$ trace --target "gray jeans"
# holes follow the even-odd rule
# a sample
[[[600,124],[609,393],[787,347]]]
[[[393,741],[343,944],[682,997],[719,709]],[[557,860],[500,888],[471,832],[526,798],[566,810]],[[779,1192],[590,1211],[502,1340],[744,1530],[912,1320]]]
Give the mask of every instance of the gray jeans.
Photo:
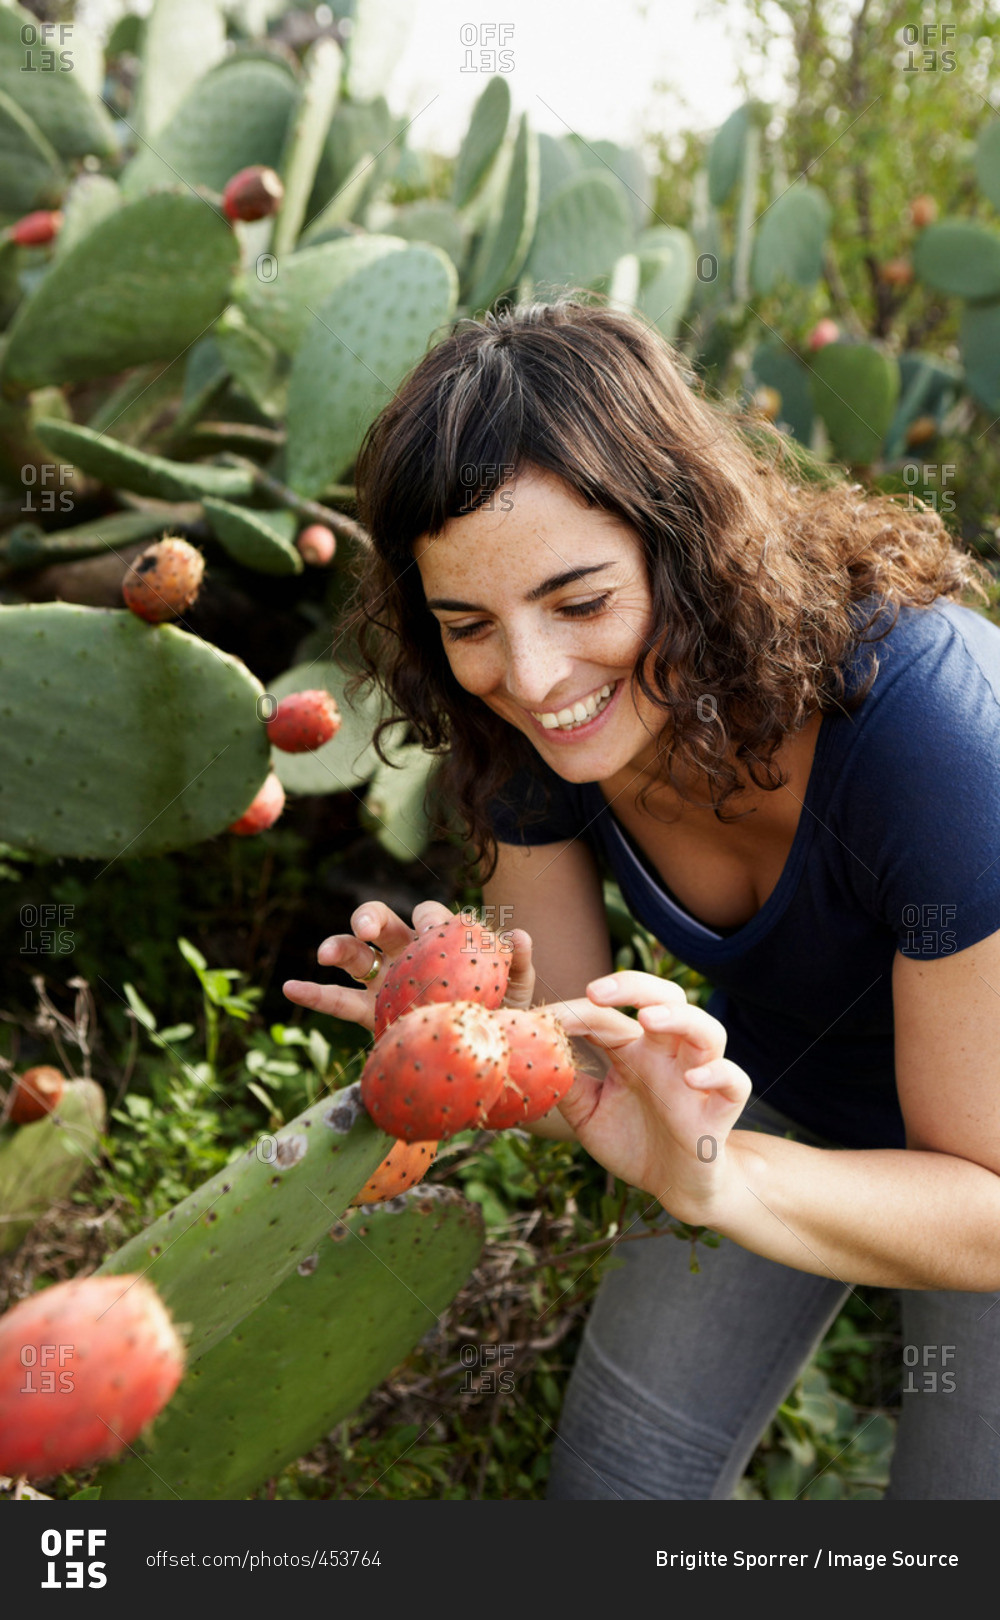
[[[689,1245],[667,1236],[622,1245],[618,1264],[600,1283],[570,1380],[552,1452],[548,1499],[730,1499],[766,1426],[823,1339],[850,1291],[845,1285],[781,1265],[725,1240],[715,1250],[698,1245],[700,1273],[689,1272]],[[1000,1499],[1000,1294],[905,1290],[900,1293],[905,1352],[900,1370],[902,1405],[887,1500]],[[752,1097],[738,1125],[829,1146]]]

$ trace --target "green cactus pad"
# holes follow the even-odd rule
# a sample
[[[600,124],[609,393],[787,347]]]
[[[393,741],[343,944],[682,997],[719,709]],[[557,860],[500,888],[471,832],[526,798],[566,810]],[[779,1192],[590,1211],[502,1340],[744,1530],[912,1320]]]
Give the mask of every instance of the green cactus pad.
[[[384,95],[362,103],[341,100],[330,125],[307,210],[307,218],[314,219],[331,204],[356,170],[360,159],[368,153],[373,157],[365,181],[357,195],[354,211],[346,217],[356,218],[380,180],[386,163],[393,155],[386,149],[392,138],[393,124]]]
[[[640,152],[636,148],[622,146],[608,140],[585,141],[574,133],[566,137],[567,144],[576,147],[579,153],[581,171],[604,172],[618,180],[627,195],[634,231],[641,231],[649,224],[653,195],[653,179]]]
[[[743,155],[750,119],[750,103],[738,107],[724,122],[715,134],[709,151],[708,164],[709,201],[717,209],[727,202],[742,172]]]
[[[67,177],[57,152],[35,123],[10,95],[0,89],[0,216],[17,217],[34,209],[58,207],[67,182]]]
[[[364,102],[380,93],[391,77],[407,45],[414,22],[414,9],[409,0],[354,0],[352,11],[352,26],[347,49],[346,90],[352,101]]]
[[[88,523],[46,534],[40,530],[33,536],[19,536],[17,530],[11,530],[0,544],[0,556],[13,568],[34,568],[61,561],[98,555],[107,550],[118,550],[144,540],[153,540],[174,527],[171,511],[154,512],[126,511],[107,514]]]
[[[463,262],[467,243],[467,232],[461,215],[451,204],[433,199],[420,199],[391,210],[386,217],[383,228],[408,241],[422,241],[439,247],[459,268]]]
[[[142,64],[133,107],[134,122],[141,136],[148,140],[161,133],[192,86],[215,64],[225,58],[226,30],[223,8],[216,0],[155,0],[150,13],[144,20],[141,41]]]
[[[695,281],[695,258],[694,245],[686,231],[673,227],[658,227],[655,231],[645,232],[639,243],[640,281],[638,308],[670,342],[674,340],[680,323],[690,303]]]
[[[290,366],[287,356],[279,352],[246,318],[242,310],[235,303],[227,308],[216,323],[213,332],[218,352],[232,379],[262,414],[276,421],[283,417],[287,409],[287,391]]]
[[[54,258],[63,257],[80,239],[97,226],[120,206],[123,199],[118,185],[108,176],[84,171],[75,178],[62,204],[63,222],[54,245]]]
[[[815,414],[808,370],[786,345],[775,339],[767,339],[753,353],[747,385],[751,391],[762,385],[773,388],[782,396],[776,425],[789,432],[801,443],[807,446],[811,444]]]
[[[393,1139],[378,1129],[361,1106],[359,1082],[324,1098],[272,1135],[262,1135],[254,1145],[102,1263],[99,1276],[142,1272],[154,1284],[177,1323],[188,1324],[188,1358],[197,1360],[274,1292],[315,1247],[390,1150]]]
[[[338,101],[343,64],[342,53],[334,40],[322,36],[314,42],[304,61],[305,75],[298,106],[290,125],[279,169],[284,185],[284,198],[275,222],[271,251],[279,256],[292,252],[307,215],[307,206],[330,125]]]
[[[261,512],[235,506],[206,496],[203,502],[206,515],[216,537],[228,553],[243,566],[268,574],[297,574],[302,572],[304,565],[302,557],[291,540],[296,528],[296,518],[293,512]]]
[[[507,76],[496,74],[490,77],[474,106],[470,122],[459,151],[454,174],[451,199],[456,208],[464,208],[481,187],[500,150],[510,120],[511,98]]]
[[[539,180],[539,210],[543,211],[554,194],[571,178],[583,170],[578,147],[569,143],[566,137],[556,137],[541,131],[538,136],[540,173]]]
[[[980,187],[994,207],[1000,209],[1000,126],[992,117],[985,125],[977,143],[974,162],[976,176]]]
[[[945,220],[926,227],[918,233],[913,249],[912,260],[915,276],[924,283],[940,291],[971,300],[990,300],[1000,297],[1000,234],[966,220]]]
[[[238,497],[252,494],[253,475],[244,469],[176,462],[150,455],[79,424],[68,423],[52,418],[43,418],[35,425],[38,435],[56,454],[113,487],[128,489],[136,494],[174,501],[181,501],[206,495]]]
[[[604,171],[586,171],[569,181],[555,194],[540,217],[525,272],[543,292],[566,286],[589,286],[608,273],[616,260],[632,249],[633,236],[631,211],[625,190],[618,180]]]
[[[365,810],[373,822],[376,839],[396,860],[405,863],[419,859],[425,851],[430,840],[432,830],[424,805],[430,783],[442,763],[441,758],[427,752],[419,744],[406,744],[387,750],[391,764],[378,763],[364,800]]]
[[[7,389],[29,390],[48,383],[69,383],[107,375],[150,360],[177,360],[217,317],[228,301],[229,285],[240,255],[237,241],[227,222],[194,193],[160,192],[123,205],[52,264],[35,293],[21,307],[11,327],[0,374]]]
[[[370,1390],[382,1383],[413,1349],[465,1282],[481,1255],[484,1233],[481,1212],[452,1188],[424,1183],[381,1205],[350,1210],[319,1237],[313,1254],[228,1336],[193,1365],[154,1428],[150,1442],[98,1474],[103,1499],[239,1499],[297,1459],[356,1410]]]
[[[299,239],[300,247],[317,245],[350,233],[347,224],[354,216],[369,185],[377,154],[369,152],[361,155],[352,171],[333,197],[317,214],[311,216]]]
[[[794,185],[777,198],[764,212],[758,224],[752,251],[751,277],[754,288],[760,294],[769,294],[783,278],[801,286],[812,285],[822,273],[823,257],[832,211],[825,194],[816,186],[803,183]]]
[[[372,777],[379,762],[371,742],[373,731],[382,716],[381,697],[363,688],[352,705],[347,702],[344,690],[347,676],[337,665],[319,658],[310,662],[296,665],[269,682],[268,690],[278,701],[293,692],[316,689],[329,691],[337,703],[341,716],[341,726],[333,738],[318,749],[300,754],[292,754],[276,749],[272,750],[272,765],[286,790],[295,794],[323,794],[352,789]],[[393,733],[387,732],[382,740],[386,753]]]
[[[974,398],[991,413],[1000,413],[1000,303],[970,304],[963,309],[960,326],[960,345],[967,385]]]
[[[29,851],[110,861],[176,849],[221,832],[244,812],[267,775],[269,749],[255,706],[263,687],[238,659],[173,625],[150,625],[126,609],[110,610],[59,603],[0,606],[0,838]]]
[[[411,243],[399,252],[385,255],[344,281],[316,310],[305,339],[293,363],[288,396],[286,464],[288,485],[298,493],[313,497],[351,468],[367,427],[454,312],[459,280],[450,258],[432,246]]]
[[[894,414],[899,393],[899,362],[868,344],[830,343],[817,353],[811,363],[813,398],[816,410],[827,427],[834,459],[854,465],[867,465],[877,459]]]
[[[122,191],[129,196],[182,183],[221,193],[230,178],[245,167],[256,164],[278,168],[296,103],[296,81],[280,63],[252,59],[223,64],[198,79],[152,145],[142,145],[121,174]]]
[[[539,170],[538,139],[526,113],[521,115],[506,183],[503,204],[493,230],[487,233],[480,248],[472,274],[472,287],[468,301],[472,311],[488,308],[499,295],[513,286],[524,264],[537,227]]]
[[[111,159],[117,151],[113,121],[102,102],[85,88],[81,74],[69,70],[61,63],[58,36],[41,41],[38,17],[14,4],[0,6],[0,89],[13,98],[30,117],[62,158],[77,158],[92,154]]]
[[[914,421],[921,416],[933,416],[939,425],[958,397],[962,382],[961,369],[942,361],[938,357],[908,350],[899,357],[900,375],[900,399],[883,447],[883,459],[890,461],[909,453],[906,444],[907,431]]]
[[[102,1088],[90,1079],[68,1079],[57,1108],[44,1118],[28,1125],[0,1127],[0,1255],[17,1248],[30,1229],[57,1200],[65,1198],[78,1179],[96,1163],[97,1149],[106,1124],[106,1105]]]
[[[349,277],[390,253],[403,250],[407,243],[400,237],[382,233],[344,238],[310,247],[303,247],[280,263],[278,276],[272,281],[261,281],[250,269],[238,276],[234,286],[234,299],[250,323],[264,338],[287,355],[294,355],[301,347],[317,309]]]

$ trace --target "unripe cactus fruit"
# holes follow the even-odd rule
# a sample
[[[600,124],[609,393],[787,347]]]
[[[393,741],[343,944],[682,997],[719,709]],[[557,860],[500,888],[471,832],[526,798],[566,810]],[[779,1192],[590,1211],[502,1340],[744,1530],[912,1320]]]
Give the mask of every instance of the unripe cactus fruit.
[[[911,201],[909,210],[911,223],[916,229],[922,229],[936,220],[938,213],[937,203],[933,197],[926,194],[922,194]]]
[[[300,753],[314,750],[329,741],[341,729],[341,717],[336,701],[328,691],[321,689],[292,692],[280,701],[276,713],[266,724],[268,738],[272,745],[285,752]]]
[[[29,1069],[14,1079],[9,1096],[6,1117],[10,1123],[19,1125],[36,1121],[53,1111],[61,1099],[65,1086],[65,1078],[59,1069],[48,1065],[41,1065]]]
[[[500,1094],[510,1049],[503,1028],[486,1009],[474,1002],[433,1003],[403,1014],[377,1039],[367,1059],[360,1082],[361,1101],[378,1128],[409,1143],[443,1139],[474,1125],[485,1125],[489,1110]]]
[[[534,1122],[550,1111],[570,1089],[575,1078],[574,1057],[570,1041],[551,1008],[516,1009],[501,1008],[489,1014],[504,1028],[510,1052],[506,1073],[498,1099],[489,1110],[485,1126],[490,1129],[502,1129]]]
[[[312,524],[303,529],[296,539],[297,548],[306,563],[315,566],[327,566],[333,559],[336,549],[336,540],[334,534],[327,526],[320,524]]]
[[[284,194],[282,181],[274,169],[260,165],[254,165],[243,169],[230,178],[223,191],[222,202],[224,214],[232,221],[252,222],[275,214],[281,205]]]
[[[906,434],[906,446],[910,448],[916,447],[932,440],[938,434],[938,424],[936,418],[928,415],[916,418],[910,425]]]
[[[507,991],[512,955],[509,949],[500,949],[499,937],[457,915],[446,922],[425,930],[390,967],[376,995],[374,1031],[377,1040],[389,1024],[408,1011],[434,1002],[473,1001],[491,1009],[500,1008]]]
[[[229,826],[228,831],[239,836],[248,836],[260,833],[273,825],[282,813],[285,803],[284,789],[276,773],[271,771],[249,807],[238,820]]]
[[[912,282],[914,273],[911,263],[904,258],[895,258],[882,264],[879,269],[879,279],[890,285],[904,286]]]
[[[439,1143],[434,1141],[408,1143],[397,1139],[387,1156],[379,1165],[351,1203],[351,1207],[382,1202],[398,1195],[420,1182],[433,1162]]]
[[[769,421],[773,421],[777,418],[781,405],[781,395],[779,391],[767,385],[763,385],[756,390],[753,399],[754,408]]]
[[[58,234],[63,222],[63,215],[60,211],[38,210],[26,215],[8,227],[6,234],[9,240],[20,246],[36,246],[45,245],[53,241]]]
[[[830,318],[823,318],[817,322],[810,335],[808,342],[810,350],[815,352],[830,343],[838,341],[840,337],[840,330],[837,324]]]
[[[170,1400],[184,1372],[184,1347],[154,1286],[137,1274],[76,1279],[59,1283],[22,1301],[0,1319],[0,1473],[38,1479],[108,1459],[132,1441]]]
[[[181,538],[167,536],[146,548],[126,575],[122,587],[124,600],[132,612],[151,623],[160,623],[177,617],[187,610],[197,598],[204,573],[204,558],[200,551]]]

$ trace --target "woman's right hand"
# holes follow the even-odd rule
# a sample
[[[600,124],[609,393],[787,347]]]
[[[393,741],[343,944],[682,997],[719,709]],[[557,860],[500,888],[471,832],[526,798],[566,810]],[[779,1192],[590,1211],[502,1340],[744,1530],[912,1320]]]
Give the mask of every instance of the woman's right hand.
[[[287,980],[282,987],[284,995],[293,1002],[374,1031],[375,999],[391,965],[402,955],[420,932],[454,918],[455,913],[439,902],[423,901],[414,908],[412,928],[381,901],[363,902],[351,916],[352,933],[329,936],[318,948],[317,959],[323,966],[334,966],[360,980],[373,964],[372,944],[383,954],[380,970],[372,982],[356,989],[307,981]],[[524,930],[514,929],[497,940],[498,948],[512,952],[511,974],[504,1006],[530,1007],[536,979],[531,961],[531,939]]]

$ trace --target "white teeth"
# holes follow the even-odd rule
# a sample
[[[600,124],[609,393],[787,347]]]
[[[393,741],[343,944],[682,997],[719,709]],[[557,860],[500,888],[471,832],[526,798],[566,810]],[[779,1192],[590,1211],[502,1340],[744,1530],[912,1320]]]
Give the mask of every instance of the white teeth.
[[[556,712],[531,712],[545,729],[574,729],[591,718],[604,707],[614,688],[613,684],[606,684],[597,692],[591,695],[585,700]]]

